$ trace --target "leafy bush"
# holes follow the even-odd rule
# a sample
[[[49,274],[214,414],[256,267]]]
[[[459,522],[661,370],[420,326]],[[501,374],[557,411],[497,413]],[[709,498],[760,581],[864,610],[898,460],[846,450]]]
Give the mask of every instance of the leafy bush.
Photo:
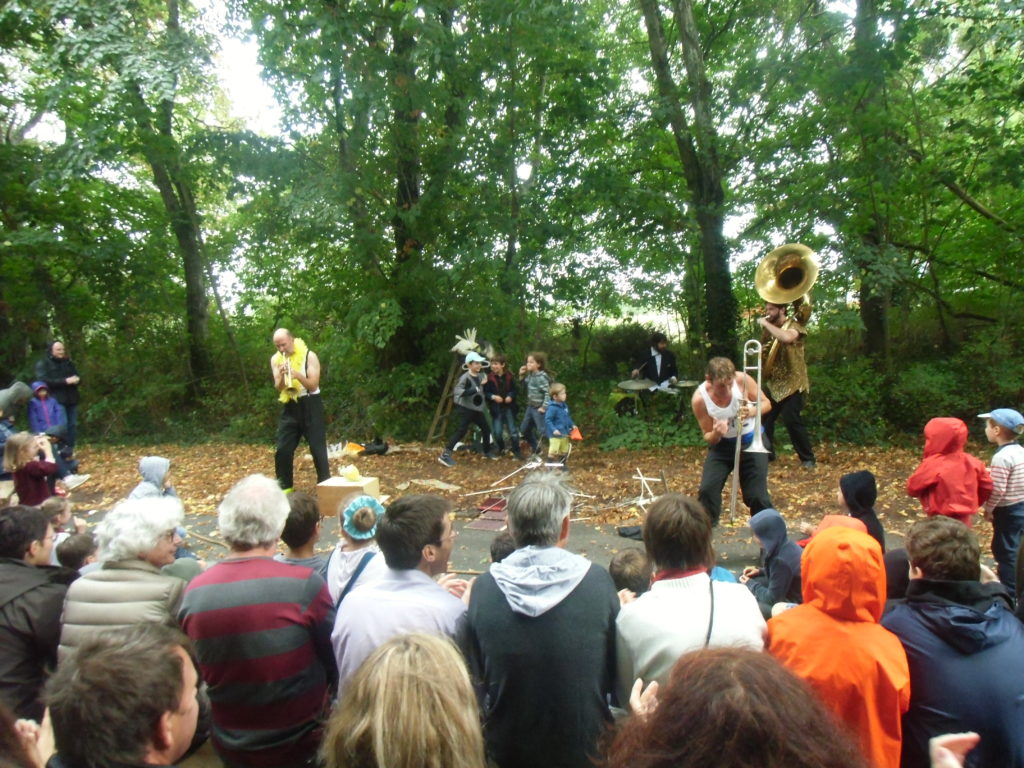
[[[827,364],[812,364],[808,366],[811,390],[805,401],[803,415],[815,444],[824,439],[863,444],[884,442],[888,435],[884,418],[884,382],[873,367],[870,360],[864,357]],[[776,438],[786,431],[781,422],[776,422]]]
[[[628,373],[637,362],[637,356],[649,346],[650,337],[655,329],[651,326],[635,323],[626,323],[621,325],[597,327],[592,330],[592,346],[597,358],[593,367],[597,373],[612,376],[620,376]]]

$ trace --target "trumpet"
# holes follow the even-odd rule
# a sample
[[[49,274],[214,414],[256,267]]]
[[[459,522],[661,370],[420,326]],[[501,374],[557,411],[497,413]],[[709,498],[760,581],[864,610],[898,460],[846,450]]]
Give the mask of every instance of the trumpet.
[[[769,453],[768,449],[764,446],[761,433],[761,413],[760,402],[762,382],[762,345],[757,339],[750,339],[745,344],[743,350],[743,372],[749,375],[750,370],[755,372],[756,392],[756,400],[752,403],[755,409],[753,438],[750,445],[745,449],[741,449],[743,426],[738,413],[735,419],[736,425],[736,440],[734,462],[732,477],[730,505],[730,523],[734,522],[739,485],[739,472],[741,457],[741,450],[750,453]],[[751,403],[745,399],[744,403]]]

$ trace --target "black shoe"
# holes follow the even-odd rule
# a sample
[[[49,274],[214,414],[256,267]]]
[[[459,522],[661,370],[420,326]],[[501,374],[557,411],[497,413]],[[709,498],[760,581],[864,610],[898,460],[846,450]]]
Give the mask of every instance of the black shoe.
[[[816,469],[816,460],[805,460],[801,462],[801,466],[806,469],[812,470]]]

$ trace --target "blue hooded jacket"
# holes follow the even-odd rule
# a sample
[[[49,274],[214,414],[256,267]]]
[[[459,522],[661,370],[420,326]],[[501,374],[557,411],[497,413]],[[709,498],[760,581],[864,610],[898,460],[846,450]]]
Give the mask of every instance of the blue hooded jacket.
[[[1011,612],[1005,592],[1000,585],[985,585],[975,581],[946,581],[913,579],[908,589],[907,597],[882,618],[881,624],[900,638],[906,652],[911,676],[911,704],[903,719],[902,768],[929,768],[928,740],[936,735],[973,730],[981,735],[981,742],[966,757],[965,768],[1024,768],[1024,626]]]
[[[788,539],[786,524],[779,512],[772,508],[766,508],[751,517],[749,523],[752,530],[760,541],[764,551],[761,576],[747,582],[748,587],[754,595],[766,618],[770,617],[772,606],[777,602],[783,601],[797,603],[802,602],[800,562],[803,552],[799,546]]]

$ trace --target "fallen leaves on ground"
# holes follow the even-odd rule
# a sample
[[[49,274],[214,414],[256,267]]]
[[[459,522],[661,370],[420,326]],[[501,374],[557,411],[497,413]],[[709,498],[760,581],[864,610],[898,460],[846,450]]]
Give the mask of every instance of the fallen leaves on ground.
[[[161,455],[171,460],[172,485],[185,503],[189,524],[209,533],[215,531],[216,506],[234,483],[251,473],[273,474],[273,446],[267,445],[214,443],[198,445],[86,446],[80,452],[83,470],[92,474],[92,479],[71,494],[77,509],[108,508],[121,499],[139,482],[137,463],[142,456]],[[816,446],[818,465],[814,471],[803,468],[794,454],[784,455],[770,465],[769,488],[773,501],[795,532],[800,522],[816,523],[823,515],[837,512],[836,493],[841,475],[864,468],[876,474],[878,489],[877,513],[886,531],[903,535],[922,514],[919,501],[905,496],[905,482],[920,461],[920,451],[897,448],[825,444]],[[705,452],[702,448],[603,451],[585,442],[571,452],[569,480],[580,493],[574,514],[594,524],[637,525],[642,516],[640,475],[644,475],[654,496],[669,490],[696,496]],[[465,451],[455,453],[456,466],[448,469],[436,461],[441,449],[410,442],[383,456],[347,456],[331,463],[334,474],[342,465],[355,464],[363,477],[378,477],[381,493],[395,498],[405,492],[435,492],[450,499],[458,510],[470,510],[489,495],[480,492],[516,485],[528,471],[523,464],[508,457],[495,461]],[[311,459],[301,445],[295,460],[295,488],[315,493],[315,474]],[[749,536],[746,508],[739,502],[735,524],[728,522],[728,484],[726,486],[722,536]],[[991,525],[977,518],[975,526],[986,552],[991,539]],[[986,462],[990,455],[980,446],[969,447]],[[323,510],[329,517],[335,510]]]

